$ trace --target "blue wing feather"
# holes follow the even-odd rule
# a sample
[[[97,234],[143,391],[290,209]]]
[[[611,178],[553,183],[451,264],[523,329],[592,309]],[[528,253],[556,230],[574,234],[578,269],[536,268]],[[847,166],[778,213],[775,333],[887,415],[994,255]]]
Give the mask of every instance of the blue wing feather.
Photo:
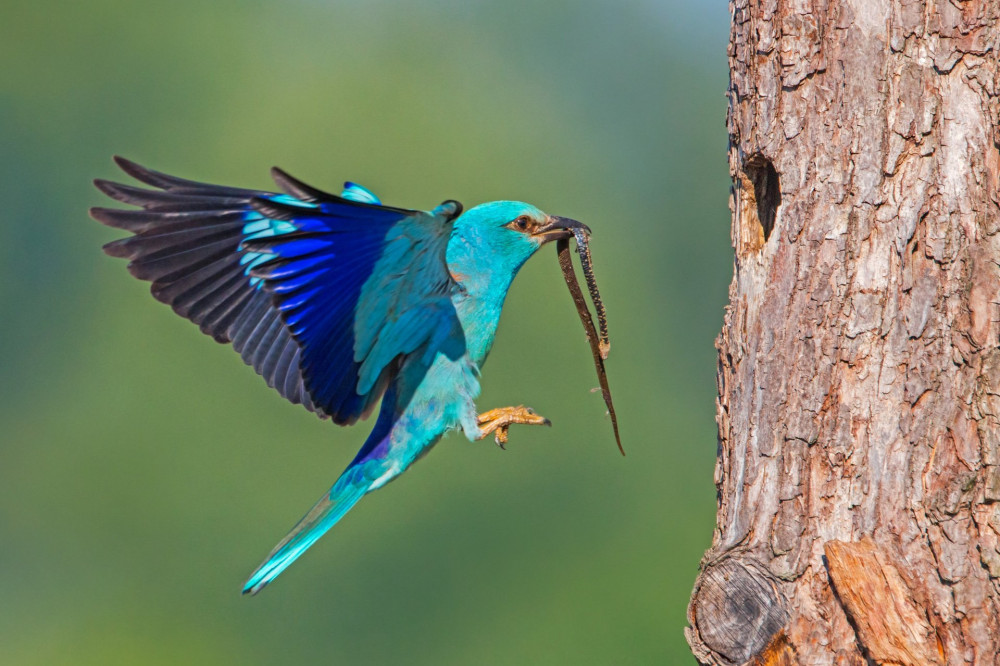
[[[336,201],[319,202],[319,212],[302,213],[269,201],[254,206],[265,215],[286,218],[299,229],[295,233],[246,241],[248,250],[275,255],[275,260],[253,267],[249,274],[263,279],[302,351],[303,376],[312,399],[334,418],[349,422],[367,413],[381,395],[387,380],[404,359],[430,340],[442,337],[439,329],[452,330],[456,317],[449,297],[453,286],[443,258],[452,223],[447,216]]]
[[[344,183],[344,187],[341,196],[346,199],[371,204],[380,205],[381,202],[377,196],[365,187],[349,181]]]
[[[140,206],[141,210],[94,209],[91,214],[98,220],[136,235],[106,245],[107,253],[130,259],[130,272],[153,283],[152,294],[221,342],[228,342],[283,396],[343,425],[366,415],[409,355],[450,332],[456,320],[448,295],[453,286],[444,259],[452,221],[462,209],[456,202],[447,202],[429,213],[384,206],[368,190],[348,183],[344,198],[324,193],[274,168],[271,173],[284,194],[215,186],[168,176],[118,158],[122,170],[155,189],[149,190],[97,180],[97,187],[116,200]]]
[[[312,399],[339,422],[351,422],[364,415],[380,396],[358,393],[357,378],[360,365],[354,359],[355,340],[352,324],[363,284],[367,281],[381,253],[382,239],[395,220],[372,219],[360,230],[354,220],[331,216],[322,231],[301,231],[285,242],[279,237],[269,240],[267,250],[277,259],[252,269],[251,274],[264,280],[267,289],[275,295],[277,306],[302,351],[302,368],[304,381]],[[302,220],[301,230],[322,228],[314,217]],[[257,250],[258,242],[250,246]]]

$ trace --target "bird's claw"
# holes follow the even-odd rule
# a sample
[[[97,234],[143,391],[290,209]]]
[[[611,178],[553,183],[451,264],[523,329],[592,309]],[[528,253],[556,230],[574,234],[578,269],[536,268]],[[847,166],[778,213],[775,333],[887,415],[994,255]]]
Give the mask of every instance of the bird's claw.
[[[533,409],[520,405],[521,406],[492,409],[477,416],[477,421],[482,431],[480,439],[484,438],[492,432],[496,443],[500,448],[506,450],[506,444],[508,440],[510,424],[537,425],[551,425],[551,421],[535,413]]]
[[[494,433],[495,442],[502,450],[506,450],[506,443],[508,439],[509,426],[499,426]]]

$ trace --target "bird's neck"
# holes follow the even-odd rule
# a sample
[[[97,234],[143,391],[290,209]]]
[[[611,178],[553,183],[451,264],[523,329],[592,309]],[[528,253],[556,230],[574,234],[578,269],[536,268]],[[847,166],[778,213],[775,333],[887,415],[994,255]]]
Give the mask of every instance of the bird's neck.
[[[506,288],[502,294],[469,291],[456,295],[453,299],[466,339],[467,352],[474,363],[478,366],[482,366],[492,347],[506,294]]]
[[[461,289],[452,299],[465,334],[467,350],[471,359],[479,366],[483,364],[492,347],[497,327],[509,287],[519,266],[513,270],[481,252],[477,253],[467,241],[460,236],[453,238],[448,247],[447,260],[449,271]]]

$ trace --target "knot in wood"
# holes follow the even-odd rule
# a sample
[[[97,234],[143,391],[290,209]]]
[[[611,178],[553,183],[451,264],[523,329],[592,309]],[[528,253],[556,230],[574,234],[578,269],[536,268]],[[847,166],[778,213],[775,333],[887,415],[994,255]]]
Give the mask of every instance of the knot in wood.
[[[708,566],[699,577],[691,608],[696,628],[704,645],[717,655],[734,664],[743,664],[763,650],[788,621],[788,615],[784,601],[770,575],[753,563],[731,557]]]

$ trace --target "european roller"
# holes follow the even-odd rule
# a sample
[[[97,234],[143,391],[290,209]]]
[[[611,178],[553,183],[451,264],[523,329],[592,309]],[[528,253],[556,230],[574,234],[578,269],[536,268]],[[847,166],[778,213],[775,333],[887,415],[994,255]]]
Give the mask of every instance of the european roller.
[[[210,185],[158,173],[121,158],[114,158],[122,170],[152,190],[97,179],[94,184],[109,197],[139,209],[92,208],[94,219],[133,235],[104,245],[108,255],[128,259],[131,275],[150,282],[152,295],[221,343],[229,343],[282,397],[342,426],[365,418],[380,404],[372,431],[348,467],[245,582],[244,593],[257,593],[286,569],[366,495],[402,474],[449,430],[459,430],[471,441],[492,435],[503,446],[511,424],[549,425],[549,421],[523,405],[478,413],[474,402],[480,391],[480,370],[492,346],[508,289],[524,262],[549,241],[587,240],[589,229],[578,221],[550,215],[527,203],[508,201],[487,202],[465,211],[458,201],[448,200],[428,212],[385,206],[369,190],[348,182],[339,197],[308,186],[276,168],[270,173],[282,193]]]

